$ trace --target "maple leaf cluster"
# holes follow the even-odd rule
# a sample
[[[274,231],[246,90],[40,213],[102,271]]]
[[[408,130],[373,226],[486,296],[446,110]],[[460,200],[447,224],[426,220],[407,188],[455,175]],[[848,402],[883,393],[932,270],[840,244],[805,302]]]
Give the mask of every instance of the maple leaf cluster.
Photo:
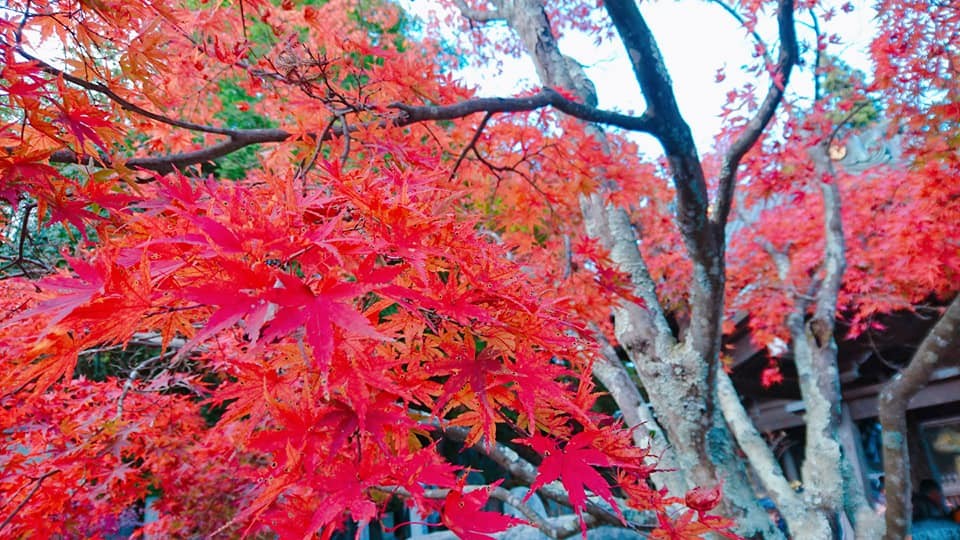
[[[638,183],[628,164],[608,157],[580,126],[545,112],[495,121],[477,138],[475,123],[403,126],[393,101],[454,102],[471,94],[436,71],[435,46],[402,40],[396,8],[337,0],[319,4],[95,1],[17,1],[0,21],[1,87],[18,118],[3,116],[0,195],[7,206],[4,225],[26,236],[32,226],[66,231],[59,256],[41,261],[17,254],[0,284],[0,349],[4,368],[0,377],[0,491],[5,492],[3,534],[89,536],[116,532],[111,516],[150,499],[159,518],[143,531],[175,536],[269,533],[294,538],[320,532],[327,538],[350,521],[368,525],[400,494],[423,515],[439,511],[444,526],[466,538],[480,538],[524,521],[482,511],[489,495],[464,484],[466,471],[448,462],[437,448],[445,431],[462,429],[464,447],[527,446],[539,455],[540,474],[527,482],[533,491],[559,479],[575,512],[598,511],[590,492],[614,508],[620,522],[624,504],[661,514],[683,501],[649,487],[650,457],[632,445],[632,433],[594,407],[598,394],[588,376],[595,352],[585,339],[587,319],[604,319],[614,301],[631,294],[628,281],[578,228],[577,195],[596,189],[592,167],[604,162],[609,178],[632,190]],[[223,99],[210,88],[225,80],[247,97],[236,110],[270,119],[253,131],[222,124]],[[258,138],[262,145],[241,178],[227,181],[205,164]],[[71,51],[65,59],[44,59],[29,43],[60,42]],[[733,524],[704,516],[686,521],[706,530],[725,530]],[[564,135],[544,135],[541,126],[565,122]],[[521,141],[504,152],[503,140]],[[476,159],[455,159],[470,149]]]
[[[610,309],[623,299],[639,302],[628,275],[618,270],[603,246],[584,232],[580,198],[597,194],[627,210],[664,308],[675,322],[685,320],[692,269],[674,215],[676,201],[661,164],[641,161],[634,143],[614,132],[601,144],[581,122],[544,109],[506,115],[453,115],[430,123],[415,119],[414,108],[459,103],[475,96],[440,67],[460,62],[440,44],[403,35],[404,15],[390,4],[366,0],[293,1],[13,0],[0,17],[0,202],[5,238],[0,296],[0,492],[0,533],[89,536],[114,532],[109,517],[150,497],[160,517],[145,531],[173,536],[273,534],[292,539],[372,523],[397,496],[464,538],[482,538],[519,523],[485,507],[502,485],[467,486],[467,470],[445,458],[439,444],[456,433],[463,446],[490,453],[507,444],[539,468],[529,478],[505,478],[547,495],[558,481],[566,503],[587,523],[586,513],[624,525],[626,507],[655,513],[654,538],[687,538],[729,531],[734,523],[710,513],[719,502],[719,487],[703,486],[681,496],[651,489],[648,479],[657,458],[633,446],[633,433],[601,410],[590,373],[597,352],[591,328],[610,334]],[[840,169],[828,179],[841,190],[849,262],[839,304],[854,333],[871,325],[874,316],[956,292],[958,213],[956,145],[925,130],[933,113],[954,138],[958,111],[954,89],[920,85],[931,69],[900,53],[909,37],[937,59],[951,58],[942,30],[952,21],[923,22],[930,31],[910,36],[892,27],[873,50],[881,70],[876,80],[811,111],[790,110],[744,163],[737,229],[729,241],[728,318],[746,311],[756,342],[784,339],[783,316],[820,270],[823,234],[808,148],[828,140],[841,144],[857,130],[838,122],[873,99],[907,118],[903,131],[910,167],[889,163],[863,174]],[[548,6],[555,32],[609,29],[593,16],[598,3],[566,0]],[[520,44],[463,34],[484,48],[517,53]],[[904,22],[924,9],[889,3],[884,15]],[[38,236],[60,239],[54,248],[28,250]],[[783,379],[773,362],[763,374],[765,386]],[[730,140],[746,123],[730,108]],[[932,69],[947,82],[952,63],[938,60]],[[899,92],[912,97],[897,108],[889,97]],[[791,260],[785,273],[776,264],[777,252]]]

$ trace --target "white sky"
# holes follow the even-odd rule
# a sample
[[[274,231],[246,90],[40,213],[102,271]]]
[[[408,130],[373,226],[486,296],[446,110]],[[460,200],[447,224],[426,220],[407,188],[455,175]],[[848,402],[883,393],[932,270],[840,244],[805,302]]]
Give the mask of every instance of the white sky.
[[[710,148],[721,127],[720,113],[728,90],[749,81],[765,90],[768,84],[740,71],[740,66],[752,63],[753,41],[733,17],[714,4],[699,0],[673,0],[658,2],[645,1],[640,4],[641,11],[655,35],[674,83],[677,100],[702,153]],[[561,49],[585,66],[598,91],[600,107],[638,113],[643,111],[643,101],[632,71],[620,44],[616,42],[597,47],[591,35],[570,35],[561,40]],[[835,17],[828,22],[820,21],[822,32],[839,34],[844,43],[828,46],[828,52],[843,59],[846,63],[869,72],[867,45],[874,32],[873,9],[859,5],[851,14],[843,13],[838,2]],[[462,80],[477,87],[481,95],[510,95],[520,90],[538,86],[532,63],[525,57],[520,59],[503,58],[503,71],[469,69],[460,71]],[[812,95],[812,75],[808,68],[793,70],[790,86],[793,98]],[[409,13],[423,20],[428,12],[438,6],[435,0],[397,0]],[[814,33],[803,24],[811,24],[811,17],[805,12],[798,12],[797,27],[799,39],[812,44]],[[775,22],[770,14],[757,29],[768,43],[776,44]],[[659,155],[661,151],[652,138],[640,135],[636,139],[645,154]],[[718,68],[725,68],[726,79],[718,84],[715,80]],[[812,54],[806,54],[807,61],[812,61]]]

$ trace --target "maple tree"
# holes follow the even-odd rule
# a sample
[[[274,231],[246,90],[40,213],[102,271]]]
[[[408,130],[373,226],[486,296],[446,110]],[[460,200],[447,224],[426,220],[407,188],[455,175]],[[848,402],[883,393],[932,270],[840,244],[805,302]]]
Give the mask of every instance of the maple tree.
[[[7,239],[0,313],[1,490],[0,531],[18,536],[87,536],[109,532],[105,519],[153,494],[160,518],[145,529],[170,535],[331,535],[350,521],[366,527],[399,498],[463,538],[483,538],[522,522],[558,538],[601,524],[648,529],[653,538],[687,538],[706,534],[781,535],[756,502],[739,452],[747,457],[794,532],[828,538],[841,511],[868,537],[882,525],[846,475],[838,438],[835,319],[846,317],[854,333],[872,325],[876,315],[956,295],[958,214],[956,142],[960,117],[955,84],[957,10],[890,0],[878,12],[897,25],[875,37],[873,83],[818,84],[835,72],[823,59],[831,38],[817,34],[812,49],[816,94],[811,106],[784,94],[801,56],[794,16],[801,6],[823,20],[834,8],[817,3],[745,2],[728,8],[751,30],[761,17],[774,19],[779,45],[759,44],[753,74],[768,86],[732,92],[718,148],[701,157],[678,106],[655,39],[634,2],[440,1],[437,23],[466,27],[457,46],[485,62],[499,54],[530,55],[542,87],[513,96],[478,98],[442,67],[456,63],[440,35],[404,36],[404,14],[394,5],[373,0],[288,1],[15,0],[0,17],[2,115],[0,188]],[[757,343],[790,342],[807,406],[805,493],[794,493],[739,400],[723,367],[723,336],[737,312],[746,312]],[[559,51],[558,36],[581,30],[624,43],[648,110],[639,116],[598,108],[595,87],[577,62]],[[829,150],[876,122],[866,107],[898,122],[907,161],[849,170],[829,158]],[[489,456],[499,475],[576,511],[575,521],[544,520],[497,481],[478,487],[438,449],[446,440]],[[660,141],[667,160],[644,159],[624,131],[645,132]],[[492,497],[517,508],[526,519],[509,518],[483,508]],[[622,418],[603,413],[593,376],[616,403]],[[508,40],[485,30],[500,21],[512,31]],[[37,43],[56,44],[57,53],[39,54]],[[949,337],[951,313],[937,327]],[[778,381],[775,361],[764,381]],[[655,514],[644,523],[632,509]]]

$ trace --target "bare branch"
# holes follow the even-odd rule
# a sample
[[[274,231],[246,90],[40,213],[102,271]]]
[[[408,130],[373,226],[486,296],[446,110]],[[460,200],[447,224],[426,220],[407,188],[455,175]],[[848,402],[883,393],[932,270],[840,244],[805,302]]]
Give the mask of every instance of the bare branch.
[[[474,98],[454,105],[416,106],[399,103],[391,103],[388,107],[401,111],[401,117],[394,122],[397,126],[430,120],[450,120],[464,117],[477,112],[499,113],[504,112],[527,112],[551,106],[568,115],[589,122],[610,125],[633,131],[651,133],[655,126],[654,119],[646,114],[638,117],[601,109],[569,100],[552,88],[542,88],[539,92],[528,97],[510,98],[495,97],[491,98]]]
[[[721,0],[710,0],[734,18],[740,25],[747,29],[760,49],[766,65],[769,66],[773,64],[772,59],[769,54],[769,47],[756,30],[750,28],[746,19],[732,6]]]
[[[153,363],[170,357],[177,353],[175,349],[162,354],[150,357],[141,362],[131,370],[125,382],[117,402],[117,410],[114,419],[119,421],[122,417],[125,398],[132,389],[136,379],[141,371],[149,365]]]
[[[28,203],[23,209],[17,233],[17,253],[16,257],[3,259],[10,261],[0,267],[0,273],[4,278],[13,276],[4,273],[9,269],[13,267],[19,268],[23,276],[32,277],[32,272],[27,269],[26,265],[29,264],[39,268],[41,272],[50,272],[49,266],[41,261],[30,258],[25,255],[25,247],[26,241],[29,235],[29,221],[31,213],[36,207],[36,203]]]
[[[813,69],[814,97],[814,103],[819,102],[822,96],[820,71],[821,65],[821,55],[820,42],[822,36],[818,18],[812,8],[809,11],[812,21],[812,28],[816,37],[815,48],[815,57]]]
[[[300,166],[297,172],[296,179],[304,181],[303,185],[304,195],[306,195],[306,184],[305,179],[308,173],[312,170],[316,163],[322,149],[322,143],[330,138],[331,131],[338,117],[333,117],[326,125],[320,136],[316,138],[314,150],[310,158],[305,162],[301,162]]]
[[[3,521],[0,525],[0,531],[2,531],[12,520],[16,515],[36,493],[40,488],[42,484],[47,478],[60,472],[59,468],[49,471],[38,478],[34,480],[34,486],[26,496]]]
[[[495,10],[477,9],[469,7],[465,0],[454,0],[454,3],[463,16],[472,22],[483,23],[494,21],[503,20],[504,18],[499,12]]]
[[[468,144],[466,145],[456,161],[451,171],[450,176],[451,180],[454,177],[459,167],[466,156],[471,150],[475,150],[475,146],[488,122],[494,114],[488,111],[484,116]]]
[[[634,131],[649,132],[653,120],[645,115],[637,117],[595,108],[568,100],[555,90],[545,88],[532,96],[520,98],[477,98],[446,106],[420,106],[397,103],[390,104],[387,108],[396,109],[400,113],[390,121],[384,120],[377,121],[371,124],[383,127],[389,125],[400,127],[428,121],[457,119],[479,112],[495,113],[502,112],[527,112],[551,106],[566,114],[591,122],[603,123]],[[127,168],[148,170],[163,174],[220,158],[247,146],[256,144],[284,142],[294,135],[282,129],[227,129],[213,128],[218,131],[200,130],[215,133],[223,132],[229,139],[199,150],[158,157],[141,157],[128,159],[124,164]],[[54,163],[84,163],[90,159],[67,148],[53,153],[49,160]],[[343,124],[326,130],[319,136],[321,141],[343,135],[347,129],[354,129]],[[102,155],[99,159],[105,168],[113,166],[113,162]],[[308,135],[310,139],[319,135]]]
[[[23,15],[14,33],[14,40],[15,44],[19,47],[22,43],[23,34],[23,30],[28,20],[30,19],[31,15],[30,11],[32,6],[32,0],[28,0],[24,8]]]
[[[628,273],[634,286],[634,291],[643,301],[645,310],[649,313],[652,325],[656,330],[656,337],[665,340],[671,338],[665,346],[673,345],[672,334],[663,309],[656,292],[656,284],[650,275],[649,270],[639,248],[636,235],[627,212],[621,208],[607,207],[605,210],[608,226],[613,243],[609,248],[611,259],[616,262],[621,270]]]
[[[346,114],[342,113],[338,113],[337,116],[342,127],[341,132],[344,138],[344,143],[340,159],[341,165],[345,165],[349,157],[351,142],[350,129],[346,118]]]
[[[276,129],[255,129],[251,130],[239,130],[226,140],[208,147],[192,151],[157,157],[142,157],[132,158],[122,163],[126,168],[153,171],[163,175],[178,169],[183,169],[197,164],[209,162],[227,155],[247,146],[256,144],[287,141],[292,135],[284,130]],[[89,157],[80,155],[69,149],[54,151],[49,158],[52,163],[84,163],[91,161]],[[103,167],[108,168],[115,165],[111,160],[101,157],[100,161]],[[338,135],[340,130],[334,130]],[[330,137],[335,136],[331,132]]]
[[[771,75],[772,80],[766,96],[755,115],[747,124],[745,129],[727,151],[723,159],[719,176],[719,190],[712,214],[712,220],[717,226],[717,233],[722,237],[732,203],[737,169],[742,158],[756,142],[772,118],[781,101],[793,67],[796,63],[799,55],[794,19],[794,9],[793,0],[778,0],[778,29],[781,43],[778,61]]]
[[[840,508],[843,503],[843,490],[836,490],[832,479],[842,479],[842,449],[835,435],[840,421],[840,387],[837,363],[837,344],[834,334],[838,295],[842,282],[845,264],[845,257],[839,194],[835,183],[823,177],[833,172],[823,144],[811,149],[811,156],[820,175],[819,182],[824,201],[823,218],[825,241],[823,256],[823,273],[811,282],[810,295],[815,306],[813,317],[806,321],[806,313],[811,300],[798,296],[793,312],[787,318],[801,394],[806,407],[805,420],[806,426],[805,459],[801,470],[811,500],[820,500],[823,508]]]
[[[879,396],[879,415],[883,433],[883,458],[887,499],[885,540],[905,538],[910,528],[909,520],[911,515],[910,496],[909,453],[907,449],[908,428],[906,418],[906,409],[911,398],[926,385],[935,369],[942,367],[947,359],[952,358],[954,365],[959,356],[947,354],[960,346],[960,295],[953,300],[944,314],[923,341],[912,358],[910,364],[885,385]]]
[[[123,98],[105,85],[88,81],[65,72],[38,58],[26,52],[19,46],[14,49],[21,56],[40,65],[47,73],[59,77],[77,86],[103,95],[119,105],[123,109],[164,124],[194,131],[224,135],[231,135],[235,130],[204,125],[171,118],[145,109]]]
[[[590,327],[600,347],[601,357],[593,366],[593,373],[616,402],[622,414],[626,426],[632,428],[635,446],[648,448],[650,454],[646,459],[646,464],[660,469],[651,473],[651,478],[657,486],[667,486],[669,493],[682,493],[687,489],[682,477],[677,472],[676,457],[673,448],[669,446],[663,430],[650,411],[649,405],[639,391],[638,386],[629,373],[611,343],[596,325],[591,323]]]
[[[718,378],[718,402],[726,420],[737,441],[763,485],[788,523],[790,530],[795,531],[802,530],[810,533],[812,537],[825,537],[829,535],[829,525],[822,517],[806,509],[802,500],[790,485],[767,442],[760,434],[744,408],[728,375],[721,369]]]
[[[521,457],[513,450],[502,444],[494,442],[488,445],[479,444],[473,448],[482,452],[503,468],[512,476],[527,484],[534,483],[539,471],[532,464]],[[584,518],[590,524],[588,517],[601,523],[622,527],[625,525],[616,514],[588,501]],[[569,495],[561,488],[551,484],[539,487],[538,492],[545,497],[565,506],[572,507]],[[443,435],[451,439],[462,442],[466,440],[469,431],[463,428],[448,427],[443,430]],[[638,529],[648,528],[643,525],[634,523],[627,523],[627,528]]]
[[[814,320],[819,320],[828,325],[829,329],[832,334],[836,316],[838,295],[841,288],[846,265],[845,248],[841,210],[840,194],[835,181],[823,177],[819,183],[824,202],[824,232],[825,236],[824,257],[824,270],[823,283],[817,297],[814,316]],[[834,175],[833,166],[827,154],[828,150],[825,145],[820,145],[812,150],[821,177]]]

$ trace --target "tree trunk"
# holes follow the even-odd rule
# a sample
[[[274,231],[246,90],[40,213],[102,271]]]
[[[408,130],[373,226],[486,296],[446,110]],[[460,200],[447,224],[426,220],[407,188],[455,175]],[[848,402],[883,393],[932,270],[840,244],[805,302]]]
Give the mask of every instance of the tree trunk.
[[[611,251],[611,257],[623,271],[628,272],[645,307],[626,303],[615,312],[617,340],[626,347],[641,376],[660,423],[664,426],[677,466],[676,479],[664,479],[665,483],[680,487],[711,486],[722,481],[725,495],[720,511],[737,521],[740,533],[747,537],[782,538],[781,534],[758,503],[733,438],[718,409],[714,407],[714,384],[718,368],[724,289],[723,226],[708,221],[706,184],[693,140],[675,102],[660,56],[653,38],[625,44],[630,51],[645,96],[662,132],[657,135],[666,150],[681,201],[680,222],[694,267],[692,326],[682,342],[678,342],[668,325],[637,245],[637,239],[625,211],[603,205],[598,196],[583,198],[584,219],[590,236],[601,239]],[[560,52],[541,0],[494,0],[490,11],[477,12],[458,1],[462,14],[478,23],[502,19],[520,38],[544,86],[568,88],[587,104],[596,104],[595,88],[578,63]],[[626,421],[640,422],[638,393],[622,386],[623,366],[608,354],[606,362],[598,363],[595,373],[623,410]],[[635,28],[627,19],[643,20],[629,5],[619,1],[617,6],[606,5],[619,30]],[[780,25],[792,29],[792,4]],[[635,49],[637,45],[648,53],[641,59]],[[757,121],[756,130],[762,129],[767,120]],[[603,133],[596,129],[594,135],[603,140]],[[769,100],[774,108],[778,97]],[[636,63],[648,62],[652,67]]]
[[[829,538],[831,534],[829,520],[821,513],[811,510],[789,484],[766,441],[761,437],[742,405],[729,377],[724,371],[718,378],[718,401],[726,419],[739,444],[769,495],[776,505],[795,538]]]
[[[944,365],[947,353],[952,351],[960,342],[960,295],[951,302],[946,311],[921,344],[908,365],[888,382],[880,393],[879,404],[880,421],[883,431],[883,456],[887,505],[885,518],[886,524],[885,540],[897,540],[905,538],[910,529],[911,505],[910,497],[911,493],[909,455],[907,448],[908,429],[906,419],[906,412],[910,399],[926,385],[935,369]],[[953,355],[951,364],[956,364],[957,357]]]

